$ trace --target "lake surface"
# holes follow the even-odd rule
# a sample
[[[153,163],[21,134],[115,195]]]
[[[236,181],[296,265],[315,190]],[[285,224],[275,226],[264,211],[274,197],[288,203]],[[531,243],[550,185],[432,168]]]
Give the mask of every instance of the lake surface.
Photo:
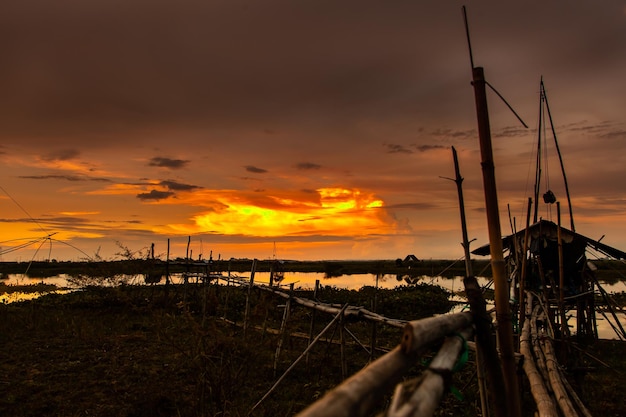
[[[324,273],[313,273],[287,272],[279,285],[287,289],[292,282],[295,288],[313,289],[318,279],[321,285],[357,290],[365,286],[376,286],[380,288],[389,289],[408,284],[403,278],[398,279],[395,275],[383,275],[378,277],[378,284],[376,275],[370,274],[360,274],[344,275],[337,277],[326,278]],[[0,281],[7,285],[25,285],[41,283],[56,285],[58,288],[71,287],[71,277],[65,274],[45,278],[31,277],[21,274],[9,274],[7,278]],[[454,293],[464,289],[463,277],[457,276],[453,278],[422,276],[417,278],[414,282],[431,284],[440,286]],[[603,339],[619,339],[610,325],[600,314],[596,314],[597,320],[599,337]],[[16,293],[0,295],[0,303],[7,303],[40,297],[41,293]],[[609,294],[618,293],[626,291],[626,281],[620,281],[612,284],[600,282],[602,286]],[[129,275],[122,278],[129,284],[142,285],[145,279],[144,275]],[[269,284],[269,272],[256,272],[255,277],[255,283]],[[183,283],[182,274],[174,274],[170,277],[174,283]],[[483,287],[491,284],[489,279],[482,277],[478,277],[479,286]],[[626,326],[626,314],[618,312],[618,316],[623,326]],[[233,273],[232,275],[247,279],[251,277],[249,273]],[[452,298],[456,301],[465,301],[460,297],[453,294]],[[164,277],[160,283],[164,285]],[[459,311],[464,306],[458,306]]]

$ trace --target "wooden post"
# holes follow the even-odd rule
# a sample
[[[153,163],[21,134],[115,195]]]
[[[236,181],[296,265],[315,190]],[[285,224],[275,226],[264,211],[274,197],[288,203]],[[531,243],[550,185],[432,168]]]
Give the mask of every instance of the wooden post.
[[[311,319],[309,329],[308,347],[309,346],[310,346],[312,342],[316,315],[316,309],[312,309],[311,312]],[[317,296],[319,288],[319,280],[318,278],[315,282],[315,286],[313,296],[313,300],[317,302]],[[307,353],[306,359],[306,363],[308,369],[309,359],[309,355]]]
[[[278,364],[279,357],[285,337],[286,327],[287,322],[289,318],[291,300],[294,286],[294,283],[290,283],[290,288],[289,297],[286,302],[282,320],[281,325],[279,338],[277,348],[275,353],[274,364],[273,371],[274,369],[274,376],[276,376]]]
[[[254,286],[254,282],[255,272],[257,264],[257,259],[254,259],[252,264],[251,273],[247,294],[246,299],[245,311],[244,316],[244,322],[243,326],[244,336],[245,338],[247,331],[250,312],[250,306],[252,290]]]
[[[524,305],[525,287],[527,271],[527,261],[528,263],[527,253],[528,249],[530,232],[529,233],[530,221],[530,216],[532,201],[531,197],[528,200],[528,204],[526,220],[526,227],[524,237],[523,250],[521,258],[522,265],[521,268],[521,277],[519,281],[519,324],[520,332],[523,327],[525,319],[525,312],[523,307]]]
[[[512,316],[509,301],[509,291],[504,262],[495,173],[486,93],[484,71],[482,67],[472,68],[480,144],[485,202],[488,224],[492,272],[494,280],[497,328],[497,333],[501,356],[505,388],[506,392],[507,415],[511,417],[521,417],[521,411],[514,351],[512,321]]]
[[[345,326],[345,315],[346,314],[342,313],[340,319],[339,325],[340,333],[340,358],[341,364],[342,380],[345,380],[347,377],[347,361],[345,349],[345,335],[346,331]]]
[[[374,361],[376,345],[377,337],[377,323],[374,321],[372,321],[371,326],[371,338],[370,357],[369,359],[370,363]],[[377,299],[379,280],[379,274],[376,274],[376,281],[375,290],[372,302],[372,312],[377,314]]]
[[[222,319],[226,319],[228,301],[229,297],[231,279],[229,274],[226,280],[226,288],[224,292],[225,293],[225,297],[223,305],[224,305]]]
[[[169,263],[170,261],[169,257],[170,253],[170,240],[168,237],[167,241],[167,245],[166,264],[166,287],[167,289],[170,283]]]

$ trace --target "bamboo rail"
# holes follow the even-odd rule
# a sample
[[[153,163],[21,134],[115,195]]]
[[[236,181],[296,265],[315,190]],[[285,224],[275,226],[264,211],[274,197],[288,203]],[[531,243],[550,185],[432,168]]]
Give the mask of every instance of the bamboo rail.
[[[402,377],[418,358],[421,349],[448,335],[463,330],[472,324],[470,313],[455,313],[407,323],[402,340],[402,344],[350,377],[319,400],[297,415],[299,417],[350,417],[366,416],[370,414],[383,395],[399,382]]]
[[[418,416],[423,417],[432,416],[450,383],[450,379],[459,356],[463,349],[467,349],[466,340],[473,335],[473,327],[468,327],[455,335],[447,337],[441,348],[422,377],[415,381],[411,381],[397,385],[392,401],[387,413],[387,417],[405,417]]]
[[[536,403],[540,417],[557,417],[558,415],[555,404],[549,393],[542,376],[536,367],[531,348],[531,324],[530,326],[531,317],[525,320],[523,330],[520,341],[520,351],[524,356],[523,368],[528,378],[532,395]],[[532,314],[532,303],[533,299],[531,294],[527,294],[526,314],[529,316]]]

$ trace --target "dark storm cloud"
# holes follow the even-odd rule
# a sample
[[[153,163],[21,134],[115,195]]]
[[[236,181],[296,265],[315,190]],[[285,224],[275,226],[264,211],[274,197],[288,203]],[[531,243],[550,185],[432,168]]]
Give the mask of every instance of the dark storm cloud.
[[[299,170],[319,170],[321,167],[321,165],[309,162],[301,162],[296,165],[296,168]]]
[[[415,145],[415,148],[420,152],[426,152],[435,150],[448,149],[449,149],[449,146],[437,145]]]
[[[56,180],[64,180],[73,182],[84,181],[107,182],[112,182],[111,180],[106,178],[92,177],[80,175],[36,175],[31,176],[17,176],[22,179],[45,180],[51,179]]]
[[[497,130],[493,132],[493,137],[496,138],[519,137],[523,137],[528,135],[529,133],[528,129],[521,127],[506,127],[502,129]]]
[[[473,138],[477,137],[477,133],[474,129],[468,130],[458,130],[447,128],[437,129],[430,132],[429,133],[430,136],[446,139],[462,139]]]
[[[466,105],[454,92],[468,82],[467,55],[459,2],[394,2],[387,4],[372,0],[297,2],[286,0],[228,1],[94,0],[87,2],[33,0],[29,1],[7,0],[0,7],[0,49],[3,53],[0,81],[0,123],[8,137],[30,136],[44,145],[51,136],[70,142],[93,136],[107,138],[95,144],[124,143],[127,134],[148,129],[195,127],[257,127],[274,133],[287,125],[321,129],[327,126],[350,126],[368,118],[389,119],[450,112]],[[549,3],[537,14],[534,7],[490,2],[473,4],[468,10],[477,58],[484,64],[500,63],[502,73],[522,72],[521,64],[532,67],[538,61],[550,69],[570,60],[580,64],[579,47],[597,58],[589,63],[601,69],[618,68],[626,53],[615,23],[584,32],[577,27],[577,19],[562,19],[562,5]],[[570,14],[592,14],[595,21],[623,19],[623,14],[608,15],[607,8],[568,4]],[[544,35],[557,20],[564,29],[551,38]],[[567,77],[575,77],[584,70],[581,65],[569,68]],[[149,141],[148,135],[135,141]]]
[[[65,161],[74,159],[80,155],[80,151],[73,149],[65,149],[56,151],[40,156],[45,161]]]
[[[390,154],[397,153],[401,153],[410,154],[414,152],[412,150],[407,148],[402,145],[398,144],[387,144],[383,145],[387,148],[387,153],[392,153]]]
[[[626,139],[626,130],[613,130],[615,131],[610,131],[600,135],[600,137],[610,139]]]
[[[249,166],[245,166],[246,171],[253,173],[267,173],[268,171],[262,168],[258,168],[258,167],[247,165]]]
[[[148,164],[150,166],[162,167],[174,169],[179,169],[185,167],[190,162],[189,160],[173,159],[168,158],[164,157],[153,157]]]
[[[169,190],[178,191],[189,191],[201,188],[201,187],[194,185],[189,184],[185,184],[170,180],[165,180],[160,182],[160,185],[167,187]]]
[[[134,128],[180,126],[240,126],[263,122],[316,119],[318,123],[376,114],[394,114],[409,109],[387,108],[385,102],[423,88],[415,75],[416,68],[436,73],[435,65],[424,66],[414,43],[428,28],[416,29],[415,17],[422,15],[422,7],[406,4],[381,9],[376,1],[317,2],[300,4],[283,0],[269,0],[262,2],[171,2],[155,0],[64,2],[31,1],[27,3],[9,0],[0,14],[0,45],[5,63],[0,70],[0,80],[12,80],[2,87],[3,97],[0,101],[0,119],[6,132],[37,134],[39,138],[61,135],[68,141],[82,133],[105,135],[109,141],[122,141],[117,133]],[[413,106],[416,98],[411,98],[402,105]],[[444,30],[438,22],[435,33]]]
[[[170,192],[154,190],[152,190],[148,193],[141,193],[136,195],[137,198],[141,200],[154,200],[156,201],[166,199],[174,195],[176,193]]]

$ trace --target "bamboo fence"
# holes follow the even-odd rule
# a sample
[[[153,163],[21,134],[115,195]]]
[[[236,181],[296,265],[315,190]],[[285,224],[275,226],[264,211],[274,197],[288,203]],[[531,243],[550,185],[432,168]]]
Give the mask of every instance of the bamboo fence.
[[[477,315],[469,312],[442,315],[409,322],[386,317],[364,308],[346,305],[340,306],[295,296],[292,283],[288,291],[254,281],[254,267],[249,279],[207,273],[206,280],[225,281],[225,286],[237,285],[245,290],[245,309],[242,326],[245,332],[261,326],[253,326],[251,317],[253,288],[274,295],[285,300],[280,329],[268,329],[265,322],[261,328],[263,332],[274,333],[279,335],[274,361],[274,376],[278,371],[279,358],[287,334],[292,335],[287,329],[291,309],[297,304],[312,311],[308,334],[302,332],[299,336],[308,340],[307,347],[301,354],[275,382],[266,394],[250,409],[250,414],[269,396],[284,379],[310,352],[334,324],[339,328],[340,340],[334,343],[340,344],[341,369],[343,382],[300,413],[297,417],[312,417],[323,416],[334,417],[371,415],[384,396],[393,393],[392,401],[386,413],[387,417],[428,416],[433,414],[448,386],[450,376],[461,352],[468,347],[478,351],[477,345],[468,340],[473,338]],[[539,416],[551,417],[561,415],[568,417],[579,416],[590,417],[589,412],[567,382],[557,361],[552,343],[553,333],[548,317],[549,313],[544,307],[548,304],[534,293],[526,292],[525,320],[520,340],[520,354],[515,354],[523,357],[523,366]],[[346,326],[347,319],[368,321],[403,329],[399,345],[351,376],[347,375],[345,347],[349,336],[371,355],[374,350],[374,333],[369,350]],[[441,341],[445,341],[431,363],[420,377],[404,382],[400,382],[425,351]],[[330,314],[335,316],[318,335],[314,337],[315,312]],[[489,357],[483,358],[487,365],[501,361],[500,351],[496,351]],[[205,281],[202,291],[208,291]],[[222,319],[235,324],[223,315]],[[488,407],[483,407],[484,413],[489,412]],[[224,303],[228,303],[228,291]],[[317,295],[318,282],[314,293]]]

